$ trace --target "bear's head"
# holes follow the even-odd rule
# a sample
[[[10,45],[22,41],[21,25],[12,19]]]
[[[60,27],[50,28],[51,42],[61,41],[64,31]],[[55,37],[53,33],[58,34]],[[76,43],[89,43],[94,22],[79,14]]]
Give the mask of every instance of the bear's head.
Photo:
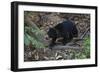
[[[51,38],[57,37],[57,34],[55,29],[53,28],[49,28],[48,32],[47,33],[50,39]]]

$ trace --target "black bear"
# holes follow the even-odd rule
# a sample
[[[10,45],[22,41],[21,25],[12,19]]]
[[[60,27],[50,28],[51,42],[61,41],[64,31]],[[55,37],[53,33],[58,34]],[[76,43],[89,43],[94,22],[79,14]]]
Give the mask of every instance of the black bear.
[[[51,49],[52,49],[52,48],[56,43],[55,42],[57,38],[62,38],[62,42],[60,42],[64,45],[69,42],[74,38],[72,37],[77,37],[78,35],[78,31],[75,25],[72,21],[68,20],[67,20],[63,22],[58,24],[54,27],[53,28],[49,28],[49,29],[47,33],[50,39],[51,38],[52,39],[50,45],[49,45]]]

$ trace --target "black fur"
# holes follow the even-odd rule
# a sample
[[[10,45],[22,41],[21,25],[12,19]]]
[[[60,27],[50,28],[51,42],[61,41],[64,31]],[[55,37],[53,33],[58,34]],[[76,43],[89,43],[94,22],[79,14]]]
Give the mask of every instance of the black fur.
[[[69,42],[74,38],[72,37],[77,37],[78,35],[78,31],[74,23],[73,23],[69,20],[65,21],[61,23],[60,23],[54,27],[53,28],[49,28],[49,31],[47,33],[50,39],[51,37],[52,39],[52,40],[50,44],[50,48],[52,48],[56,43],[55,42],[57,38],[63,38],[62,41],[63,46],[64,45]]]

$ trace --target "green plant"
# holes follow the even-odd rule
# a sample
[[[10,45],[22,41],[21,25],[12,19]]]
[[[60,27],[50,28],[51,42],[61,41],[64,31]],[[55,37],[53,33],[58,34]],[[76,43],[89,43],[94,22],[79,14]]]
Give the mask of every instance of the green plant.
[[[74,54],[76,59],[83,59],[90,58],[90,37],[85,37],[85,39],[83,41],[83,48],[82,52],[79,52]]]
[[[34,27],[26,26],[24,28],[24,44],[27,46],[29,46],[31,43],[33,47],[34,46],[36,48],[45,48],[46,45],[43,40],[44,38],[45,33],[46,34],[42,29],[41,31],[38,27]]]

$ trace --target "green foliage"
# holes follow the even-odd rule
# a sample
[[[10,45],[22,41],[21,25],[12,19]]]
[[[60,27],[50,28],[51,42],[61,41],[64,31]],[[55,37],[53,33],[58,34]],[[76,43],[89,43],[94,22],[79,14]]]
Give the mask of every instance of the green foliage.
[[[76,59],[83,59],[90,58],[90,37],[86,37],[83,41],[83,48],[82,52],[76,53],[75,56]]]
[[[44,31],[39,29],[40,28],[35,27],[25,26],[24,29],[24,44],[27,46],[29,46],[31,43],[33,47],[34,46],[36,48],[45,48],[46,45],[43,41],[45,33]]]

